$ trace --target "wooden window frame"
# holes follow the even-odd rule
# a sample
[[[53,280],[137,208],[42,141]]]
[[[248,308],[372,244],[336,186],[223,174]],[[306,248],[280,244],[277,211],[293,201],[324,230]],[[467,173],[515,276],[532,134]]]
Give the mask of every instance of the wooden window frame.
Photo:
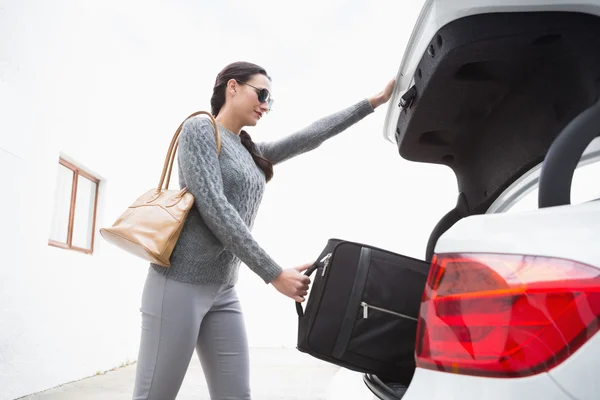
[[[70,200],[70,206],[67,235],[67,244],[49,239],[48,244],[54,247],[81,252],[87,254],[93,254],[94,248],[97,210],[99,186],[100,181],[76,166],[60,157],[59,160],[59,164],[73,171],[73,175],[72,188]],[[95,193],[92,226],[91,248],[89,249],[82,248],[72,245],[73,228],[74,222],[78,180],[79,174],[96,184],[96,189]]]

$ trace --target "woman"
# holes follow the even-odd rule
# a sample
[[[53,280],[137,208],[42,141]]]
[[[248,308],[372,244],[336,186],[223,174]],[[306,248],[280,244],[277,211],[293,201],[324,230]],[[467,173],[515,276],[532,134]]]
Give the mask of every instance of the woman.
[[[195,205],[189,213],[171,258],[171,267],[167,268],[152,264],[145,285],[142,300],[142,333],[137,366],[134,399],[175,400],[195,348],[199,356],[212,399],[250,399],[248,346],[241,308],[234,286],[238,278],[238,265],[243,262],[268,284],[295,301],[303,302],[309,286],[309,278],[301,273],[311,264],[283,270],[253,238],[250,232],[267,182],[273,177],[273,165],[314,149],[326,140],[343,131],[374,111],[376,107],[388,101],[394,85],[393,79],[381,93],[313,123],[306,128],[275,142],[256,144],[242,128],[255,125],[272,107],[270,78],[262,67],[246,62],[236,62],[225,67],[217,76],[211,101],[212,113],[217,121],[222,145],[221,152],[217,154],[214,128],[209,119],[199,116],[187,120],[182,128],[178,149],[179,181],[195,196]]]

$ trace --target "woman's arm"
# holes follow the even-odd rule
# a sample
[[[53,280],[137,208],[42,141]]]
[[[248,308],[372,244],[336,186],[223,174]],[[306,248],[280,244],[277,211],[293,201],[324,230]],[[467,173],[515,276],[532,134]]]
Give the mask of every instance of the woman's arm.
[[[304,153],[315,149],[328,139],[342,132],[368,115],[372,113],[374,109],[388,101],[396,81],[392,80],[386,86],[383,91],[367,99],[365,99],[349,107],[314,122],[305,128],[279,140],[268,142],[260,142],[256,143],[258,150],[263,156],[274,164],[277,164]]]
[[[209,228],[223,245],[247,265],[267,283],[271,283],[283,270],[264,250],[253,238],[247,226],[240,216],[236,209],[232,206],[224,195],[222,177],[216,149],[216,142],[214,129],[211,123],[205,119],[199,118],[192,118],[186,122],[182,128],[179,140],[179,167],[182,172],[188,190],[195,198],[195,203],[203,219]]]
[[[274,164],[277,164],[309,151],[313,150],[320,146],[323,142],[345,130],[369,114],[373,112],[373,108],[367,99],[362,101],[336,113],[320,119],[314,122],[305,128],[281,139],[270,142],[260,142],[256,143],[258,150],[263,156]]]

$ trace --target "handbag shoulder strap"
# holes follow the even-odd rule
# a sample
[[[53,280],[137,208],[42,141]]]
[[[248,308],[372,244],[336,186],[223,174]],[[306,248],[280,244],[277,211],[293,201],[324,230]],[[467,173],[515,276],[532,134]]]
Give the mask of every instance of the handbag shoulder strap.
[[[205,111],[197,111],[188,116],[179,126],[174,135],[170,144],[164,164],[163,169],[157,190],[160,191],[163,187],[164,182],[164,189],[168,190],[171,174],[176,152],[178,147],[179,137],[184,123],[190,118],[203,114],[207,115],[210,119],[215,132],[217,155],[220,156],[221,148],[221,141],[218,126],[212,114]]]

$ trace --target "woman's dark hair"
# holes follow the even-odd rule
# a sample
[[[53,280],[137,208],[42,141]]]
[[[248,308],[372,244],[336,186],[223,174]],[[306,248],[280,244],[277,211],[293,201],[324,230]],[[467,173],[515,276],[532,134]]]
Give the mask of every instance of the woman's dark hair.
[[[271,79],[267,74],[265,69],[255,64],[247,62],[235,62],[228,65],[217,75],[213,90],[213,94],[211,98],[211,112],[215,118],[225,103],[225,90],[228,80],[233,79],[242,83],[246,83],[253,75],[260,74],[266,76],[269,80]],[[267,183],[272,178],[274,173],[273,168],[273,164],[265,158],[259,155],[255,144],[252,140],[250,136],[245,130],[240,131],[240,138],[242,143],[251,155],[254,161],[265,174]]]

